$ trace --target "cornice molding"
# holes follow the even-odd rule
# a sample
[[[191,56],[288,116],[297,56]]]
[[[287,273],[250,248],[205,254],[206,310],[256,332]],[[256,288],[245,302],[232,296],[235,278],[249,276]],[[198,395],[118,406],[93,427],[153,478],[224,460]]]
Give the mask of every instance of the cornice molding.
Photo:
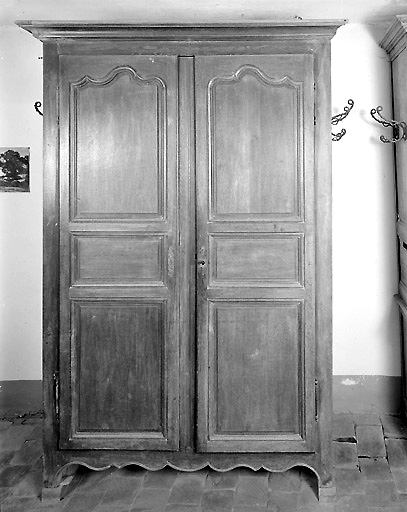
[[[134,23],[83,21],[21,21],[15,22],[18,26],[28,31],[42,41],[53,39],[77,39],[95,40],[99,39],[122,40],[132,40],[141,38],[145,40],[196,41],[223,41],[241,39],[247,40],[285,38],[285,39],[326,38],[331,39],[339,27],[346,23],[346,20],[315,20],[293,21],[286,21],[253,22],[241,23],[223,23],[215,24],[209,23],[187,24],[146,24]]]
[[[380,45],[390,56],[391,60],[393,60],[406,48],[407,42],[407,15],[398,15],[381,42]]]

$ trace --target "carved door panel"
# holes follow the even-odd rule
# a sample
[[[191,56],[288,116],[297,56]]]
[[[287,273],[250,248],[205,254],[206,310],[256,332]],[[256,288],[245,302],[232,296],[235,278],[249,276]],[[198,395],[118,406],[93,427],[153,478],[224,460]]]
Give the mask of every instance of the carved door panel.
[[[60,295],[61,303],[60,370],[60,448],[133,449],[155,449],[176,450],[178,446],[178,386],[179,364],[178,358],[177,251],[176,131],[177,123],[177,61],[175,57],[126,56],[61,56],[60,103],[60,177],[61,195],[60,214],[61,272]]]
[[[198,446],[200,451],[229,452],[313,451],[315,423],[314,261],[313,158],[313,61],[311,55],[221,56],[196,58],[197,212],[198,275],[197,279],[198,357]]]

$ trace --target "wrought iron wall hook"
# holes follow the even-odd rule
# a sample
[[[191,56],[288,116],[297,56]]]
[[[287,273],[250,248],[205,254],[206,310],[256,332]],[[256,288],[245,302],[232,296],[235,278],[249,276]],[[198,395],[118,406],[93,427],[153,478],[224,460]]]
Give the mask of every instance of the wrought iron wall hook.
[[[342,113],[336,115],[332,117],[331,122],[332,125],[337,125],[339,122],[344,120],[352,109],[354,105],[354,101],[352,99],[348,99],[348,105],[350,106],[345,106]],[[332,141],[338,141],[346,134],[346,130],[342,129],[339,133],[332,133]]]
[[[407,127],[406,123],[402,121],[400,122],[393,120],[389,120],[385,118],[381,115],[383,109],[381,105],[376,108],[371,109],[370,113],[373,119],[385,127],[392,127],[393,129],[394,136],[392,139],[388,139],[381,134],[380,139],[383,143],[394,143],[398,142],[402,140],[407,140]]]
[[[41,115],[42,117],[43,115],[43,114],[39,109],[42,105],[43,104],[39,101],[37,101],[36,103],[35,101],[34,107],[37,113]]]
[[[346,129],[342,128],[340,132],[335,134],[333,132],[332,135],[332,141],[339,141],[346,133]]]

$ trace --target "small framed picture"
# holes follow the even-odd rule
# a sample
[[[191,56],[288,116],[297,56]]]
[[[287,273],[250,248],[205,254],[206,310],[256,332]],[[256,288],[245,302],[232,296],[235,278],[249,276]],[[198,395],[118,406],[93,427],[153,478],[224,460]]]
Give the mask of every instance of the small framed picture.
[[[26,147],[0,147],[0,192],[29,192],[29,156],[30,148]]]

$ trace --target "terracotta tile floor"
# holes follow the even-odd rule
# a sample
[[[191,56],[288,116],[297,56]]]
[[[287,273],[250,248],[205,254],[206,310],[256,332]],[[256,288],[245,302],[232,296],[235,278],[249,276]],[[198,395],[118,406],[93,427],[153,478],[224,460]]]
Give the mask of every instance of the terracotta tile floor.
[[[247,469],[239,469],[225,473],[203,470],[193,473],[184,473],[168,469],[152,473],[136,467],[95,472],[81,468],[64,488],[62,500],[40,501],[41,483],[41,418],[39,414],[7,414],[0,422],[0,512],[62,511],[67,512],[295,512],[407,512],[407,429],[397,416],[369,414],[343,413],[334,416],[334,469],[337,491],[335,503],[318,503],[315,492],[316,478],[311,472],[298,468],[282,473],[269,474],[265,471],[254,472]]]

